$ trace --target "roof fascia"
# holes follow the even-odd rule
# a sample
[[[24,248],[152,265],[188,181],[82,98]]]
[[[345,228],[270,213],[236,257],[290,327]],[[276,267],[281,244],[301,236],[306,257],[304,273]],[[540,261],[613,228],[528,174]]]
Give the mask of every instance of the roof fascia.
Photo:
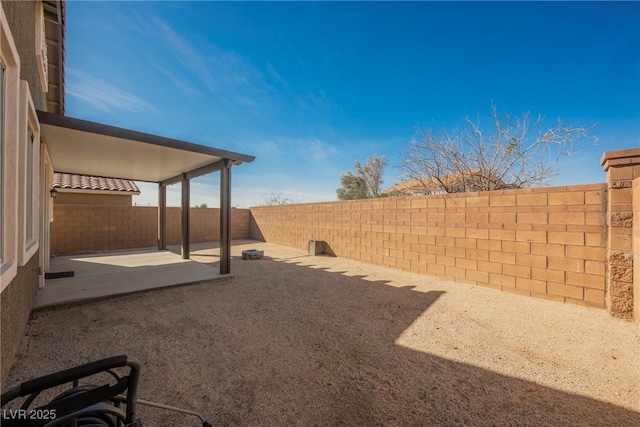
[[[231,160],[235,165],[244,162],[251,162],[256,158],[253,156],[214,148],[197,144],[131,130],[69,117],[51,113],[39,110],[37,111],[39,120],[41,124],[55,126],[85,132],[103,135],[128,140],[146,143],[181,150],[205,154]]]
[[[221,170],[223,166],[226,159],[222,159],[218,161],[184,173],[167,179],[159,183],[165,186],[175,184],[182,181],[184,175],[186,175],[186,179],[190,179]]]

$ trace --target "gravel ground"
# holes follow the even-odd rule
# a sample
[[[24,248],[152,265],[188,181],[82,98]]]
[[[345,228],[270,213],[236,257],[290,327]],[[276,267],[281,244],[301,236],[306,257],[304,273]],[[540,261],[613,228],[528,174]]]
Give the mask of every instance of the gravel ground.
[[[388,269],[344,259],[309,255],[302,251],[266,243],[244,241],[233,244],[232,279],[154,291],[33,313],[6,386],[43,374],[110,355],[126,353],[144,363],[138,397],[197,410],[216,426],[336,426],[414,426],[497,426],[640,426],[640,335],[638,325],[612,318],[604,311],[540,300]],[[138,413],[145,426],[198,426],[194,419],[140,406]],[[194,260],[215,264],[218,250],[194,245]],[[262,248],[266,256],[260,260],[241,260],[242,249]]]

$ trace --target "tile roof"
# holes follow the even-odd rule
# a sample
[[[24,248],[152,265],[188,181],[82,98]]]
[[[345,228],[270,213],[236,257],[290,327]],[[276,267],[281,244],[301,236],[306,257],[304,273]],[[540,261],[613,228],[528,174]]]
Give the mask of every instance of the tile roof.
[[[426,178],[422,180],[417,179],[400,182],[381,192],[382,196],[407,195],[417,195],[440,194],[451,192],[482,191],[484,186],[491,184],[494,189],[520,188],[517,186],[504,183],[500,178],[488,179],[483,176],[481,169],[474,169],[464,173],[455,173],[443,175],[438,178],[432,177]]]
[[[111,191],[133,193],[139,193],[140,191],[134,181],[123,179],[98,177],[82,175],[55,172],[53,179],[53,188],[85,190],[94,190]]]

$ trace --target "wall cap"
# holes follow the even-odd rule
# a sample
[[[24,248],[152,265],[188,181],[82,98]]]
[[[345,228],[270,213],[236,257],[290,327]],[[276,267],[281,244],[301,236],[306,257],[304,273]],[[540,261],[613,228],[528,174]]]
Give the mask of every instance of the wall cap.
[[[640,148],[633,148],[629,149],[610,151],[604,152],[601,158],[601,164],[603,167],[604,171],[608,171],[609,168],[613,166],[631,166],[640,164]]]

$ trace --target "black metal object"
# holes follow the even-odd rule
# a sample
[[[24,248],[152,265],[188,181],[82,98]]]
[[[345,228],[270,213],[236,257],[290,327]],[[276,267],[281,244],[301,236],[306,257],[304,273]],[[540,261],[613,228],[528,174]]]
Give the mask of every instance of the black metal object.
[[[181,210],[182,220],[182,229],[181,233],[182,237],[181,251],[182,259],[190,259],[190,186],[190,181],[184,173],[181,186],[182,185],[182,206]]]
[[[74,277],[74,271],[65,271],[61,272],[53,272],[45,273],[45,279],[48,280],[62,278]]]
[[[167,230],[166,220],[167,214],[166,203],[167,185],[160,183],[158,185],[159,190],[158,203],[158,250],[167,250],[167,242],[166,238]]]
[[[220,183],[220,274],[230,274],[230,269],[231,257],[230,253],[231,239],[231,222],[230,218],[231,212],[231,169],[232,165],[230,161],[225,159],[224,166],[221,170]]]
[[[137,389],[140,373],[140,365],[138,361],[125,355],[120,355],[92,362],[44,376],[22,383],[2,394],[0,398],[2,407],[20,397],[26,397],[19,409],[3,409],[0,419],[2,427],[75,427],[86,426],[109,427],[142,427],[142,422],[134,417],[138,404],[181,413],[197,417],[204,427],[212,427],[199,413],[171,406],[143,400],[137,398]],[[71,387],[58,395],[48,403],[37,406],[33,404],[41,393],[70,383]],[[79,385],[80,380],[106,373],[112,376],[111,380],[100,385],[90,384]],[[121,373],[122,368],[128,369],[126,376]]]
[[[101,419],[105,426],[121,427],[127,425],[135,425],[135,413],[140,366],[137,360],[121,355],[92,362],[27,381],[7,391],[0,396],[0,401],[2,406],[20,397],[27,397],[20,409],[8,410],[3,409],[1,417],[3,427],[75,427],[80,419]],[[72,388],[64,392],[47,404],[32,407],[33,402],[42,392],[71,382]],[[79,386],[78,381],[101,373],[108,373],[115,379],[115,383]],[[125,408],[120,408],[116,397],[124,393]],[[128,375],[121,375],[112,370],[129,367]]]

